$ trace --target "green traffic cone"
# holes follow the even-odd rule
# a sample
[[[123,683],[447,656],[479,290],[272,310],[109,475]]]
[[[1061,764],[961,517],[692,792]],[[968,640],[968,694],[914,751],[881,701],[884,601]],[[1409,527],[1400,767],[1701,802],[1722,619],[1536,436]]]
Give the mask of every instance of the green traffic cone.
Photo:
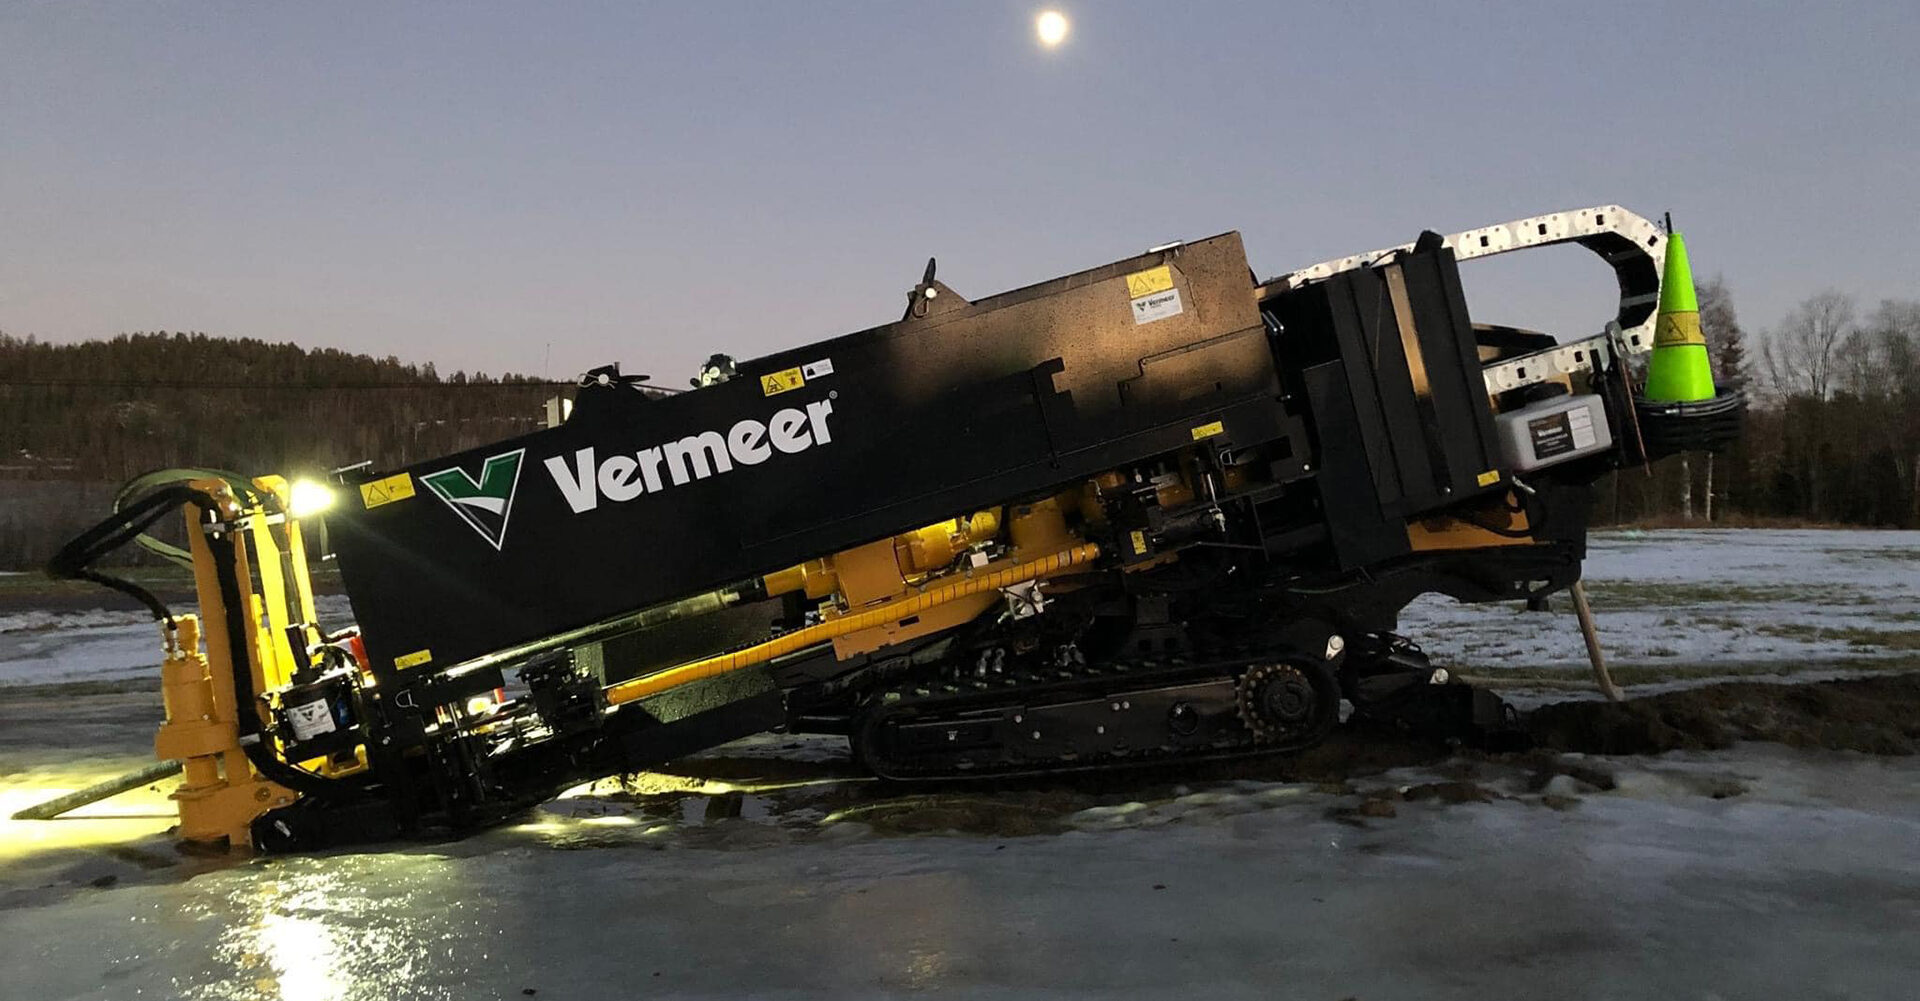
[[[1669,238],[1659,303],[1653,349],[1649,362],[1645,398],[1654,402],[1693,402],[1713,399],[1716,395],[1706,343],[1700,325],[1696,292],[1682,234],[1673,231]]]

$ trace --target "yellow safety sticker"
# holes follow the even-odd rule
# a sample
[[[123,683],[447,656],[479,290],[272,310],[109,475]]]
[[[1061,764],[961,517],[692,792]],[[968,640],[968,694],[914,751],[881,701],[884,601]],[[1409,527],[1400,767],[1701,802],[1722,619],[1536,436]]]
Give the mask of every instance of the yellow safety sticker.
[[[1135,530],[1130,533],[1130,540],[1135,556],[1147,553],[1147,542],[1143,531]]]
[[[1499,481],[1500,477],[1500,473],[1496,470],[1488,470],[1478,475],[1477,480],[1477,485],[1481,487],[1487,487]]]
[[[1162,265],[1145,271],[1129,274],[1126,278],[1129,299],[1136,299],[1175,288],[1170,266]]]
[[[761,376],[760,381],[764,395],[768,397],[804,387],[806,378],[801,367],[796,367]]]
[[[1191,437],[1195,442],[1223,434],[1224,430],[1223,422],[1217,420],[1191,429]]]
[[[415,493],[413,482],[409,474],[403,472],[377,480],[361,484],[359,488],[366,510],[413,497]]]
[[[405,669],[428,663],[433,659],[430,649],[423,649],[394,658],[395,669]]]
[[[1706,344],[1698,312],[1663,313],[1657,319],[1654,343],[1655,348],[1662,348]]]

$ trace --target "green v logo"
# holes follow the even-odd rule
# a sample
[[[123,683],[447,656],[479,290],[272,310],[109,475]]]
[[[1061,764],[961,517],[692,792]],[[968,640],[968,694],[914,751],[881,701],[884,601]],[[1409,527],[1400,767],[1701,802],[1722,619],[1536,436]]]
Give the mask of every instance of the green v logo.
[[[464,521],[498,550],[502,548],[515,495],[524,452],[524,448],[488,458],[484,463],[478,483],[465,469],[454,467],[421,476],[421,480]]]

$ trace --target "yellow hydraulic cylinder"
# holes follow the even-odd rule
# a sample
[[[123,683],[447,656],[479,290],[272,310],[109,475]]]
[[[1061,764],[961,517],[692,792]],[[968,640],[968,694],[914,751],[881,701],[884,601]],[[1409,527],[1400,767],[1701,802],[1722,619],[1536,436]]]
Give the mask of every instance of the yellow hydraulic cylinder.
[[[166,719],[154,738],[157,758],[181,760],[184,778],[175,798],[183,803],[183,823],[186,810],[181,794],[205,794],[220,785],[219,754],[233,744],[230,727],[224,727],[215,717],[213,690],[205,658],[199,652],[198,617],[191,615],[177,616],[169,651],[161,667],[162,693]]]
[[[220,711],[208,661],[200,652],[199,620],[193,615],[176,616],[176,625],[162,669],[162,691],[167,717],[155,737],[156,756],[163,760],[179,758],[183,767],[183,781],[172,795],[180,814],[179,836],[184,840],[205,843],[225,841],[232,850],[246,850],[250,845],[250,822],[265,809],[293,801],[291,791],[255,777],[239,745],[232,715]]]
[[[1001,528],[999,509],[984,509],[964,518],[951,519],[894,536],[889,543],[873,543],[793,566],[763,577],[763,587],[770,596],[799,592],[812,599],[822,599],[841,591],[875,592],[884,596],[901,594],[920,576],[947,566],[971,545],[997,537]],[[859,584],[848,588],[848,575],[859,578]]]

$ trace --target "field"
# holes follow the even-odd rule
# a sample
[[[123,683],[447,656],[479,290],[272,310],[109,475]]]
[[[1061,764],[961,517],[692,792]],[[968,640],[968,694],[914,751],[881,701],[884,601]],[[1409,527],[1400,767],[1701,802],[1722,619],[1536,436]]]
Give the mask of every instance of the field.
[[[1604,643],[1634,702],[1615,708],[1594,701],[1572,615],[1421,600],[1402,623],[1442,665],[1492,684],[1530,708],[1539,750],[1495,757],[1344,735],[1298,759],[1067,783],[899,791],[853,774],[835,744],[771,735],[719,749],[663,772],[581,787],[510,826],[459,843],[245,862],[180,854],[171,844],[164,790],[142,790],[52,822],[0,822],[0,960],[10,997],[387,998],[878,995],[922,990],[995,997],[1165,997],[1203,986],[1208,997],[1402,998],[1567,997],[1909,997],[1920,968],[1920,758],[1920,532],[1660,532],[1598,536],[1587,570]],[[6,812],[141,763],[159,715],[153,682],[155,630],[136,613],[87,607],[22,580],[0,581],[0,804]]]

